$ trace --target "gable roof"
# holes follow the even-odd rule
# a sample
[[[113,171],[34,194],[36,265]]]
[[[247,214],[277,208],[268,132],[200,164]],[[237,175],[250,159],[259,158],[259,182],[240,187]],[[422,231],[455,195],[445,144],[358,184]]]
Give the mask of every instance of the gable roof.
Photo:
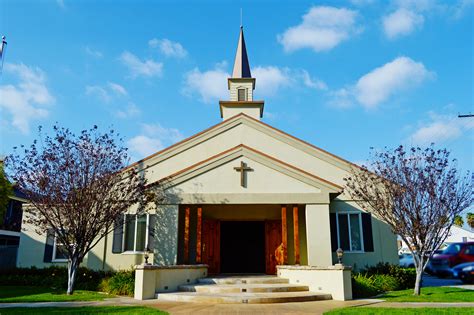
[[[243,113],[240,113],[213,126],[157,152],[128,166],[123,169],[124,170],[134,167],[156,158],[157,161],[145,167],[146,169],[161,161],[169,158],[187,149],[188,147],[196,145],[208,139],[226,131],[240,124],[247,124],[267,134],[291,145],[295,146],[304,151],[327,162],[340,167],[348,171],[353,167],[358,168],[361,167],[351,162],[298,138],[258,120],[251,117]]]
[[[237,158],[243,156],[256,161],[266,166],[286,175],[317,188],[323,188],[330,193],[342,193],[343,187],[301,169],[250,147],[240,144],[230,149],[226,150],[207,159],[201,161],[172,174],[148,186],[152,186],[162,181],[166,188],[170,188],[188,180]]]

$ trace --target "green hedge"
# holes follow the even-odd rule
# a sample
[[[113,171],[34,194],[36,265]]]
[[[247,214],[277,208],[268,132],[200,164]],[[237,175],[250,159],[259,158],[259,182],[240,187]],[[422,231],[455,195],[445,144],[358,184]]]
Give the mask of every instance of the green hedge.
[[[134,290],[135,274],[134,270],[128,270],[126,271],[120,271],[115,274],[109,278],[103,279],[99,287],[101,291],[116,295],[123,295],[134,296]]]
[[[0,270],[0,285],[18,285],[41,286],[66,289],[67,287],[67,268],[63,267],[54,266],[46,268],[37,268],[33,267],[29,268],[17,268],[5,270]],[[75,289],[84,290],[97,290],[100,284],[104,278],[113,276],[113,272],[94,271],[83,267],[78,268],[75,285]]]
[[[416,272],[414,268],[403,268],[397,265],[393,265],[386,263],[380,263],[374,266],[369,267],[352,276],[352,282],[353,298],[363,298],[372,297],[383,292],[409,289],[414,287],[416,276]]]

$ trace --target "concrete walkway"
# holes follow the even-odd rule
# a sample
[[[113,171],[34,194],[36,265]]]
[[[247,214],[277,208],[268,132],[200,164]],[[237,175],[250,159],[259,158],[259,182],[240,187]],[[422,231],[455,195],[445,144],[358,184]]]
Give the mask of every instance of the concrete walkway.
[[[382,302],[380,303],[368,305],[368,307],[376,307],[399,308],[447,308],[451,307],[462,308],[466,307],[467,308],[474,308],[474,302],[456,302],[452,303],[440,302]]]

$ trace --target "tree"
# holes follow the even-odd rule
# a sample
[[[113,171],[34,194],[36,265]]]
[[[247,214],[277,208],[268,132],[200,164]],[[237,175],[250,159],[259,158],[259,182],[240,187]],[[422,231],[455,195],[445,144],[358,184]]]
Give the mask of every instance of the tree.
[[[454,219],[454,225],[459,226],[457,227],[462,227],[464,225],[464,221],[461,215],[456,215]]]
[[[10,198],[13,194],[13,189],[11,184],[8,180],[5,174],[4,169],[4,165],[3,161],[0,161],[0,225],[4,223],[3,222],[5,214]]]
[[[417,147],[406,150],[402,145],[395,149],[372,153],[372,162],[370,167],[353,168],[350,176],[345,179],[346,190],[353,199],[364,209],[372,213],[375,217],[388,224],[394,233],[399,235],[408,246],[413,256],[416,269],[416,279],[414,294],[419,295],[423,272],[431,256],[442,244],[447,236],[456,216],[469,206],[473,200],[472,191],[473,187],[469,176],[460,176],[455,166],[455,160],[449,159],[449,153],[446,149],[436,150],[433,145],[424,149]]]
[[[466,218],[467,216],[467,222],[471,229],[474,229],[474,213],[469,213],[471,212],[467,213]]]
[[[39,127],[39,143],[36,139],[28,149],[23,146],[15,149],[14,153],[7,158],[6,162],[14,181],[32,203],[24,209],[24,222],[34,225],[37,233],[54,232],[57,242],[63,244],[65,253],[68,258],[68,285],[67,294],[73,294],[77,269],[87,253],[103,238],[113,230],[114,222],[134,204],[143,205],[145,196],[144,191],[146,183],[142,172],[133,167],[124,169],[128,161],[127,149],[120,145],[123,141],[111,130],[101,134],[96,126],[88,130],[83,130],[78,136],[65,127],[53,126],[53,136],[44,137]]]

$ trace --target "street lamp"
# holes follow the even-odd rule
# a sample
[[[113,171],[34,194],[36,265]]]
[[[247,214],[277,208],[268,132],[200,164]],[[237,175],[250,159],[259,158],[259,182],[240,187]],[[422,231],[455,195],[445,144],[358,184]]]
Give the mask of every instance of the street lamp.
[[[150,252],[149,246],[147,245],[145,249],[144,257],[145,261],[145,265],[149,265],[148,261]]]
[[[342,266],[342,258],[344,254],[344,251],[340,248],[339,247],[336,251],[336,253],[338,260],[338,264],[341,264]]]

